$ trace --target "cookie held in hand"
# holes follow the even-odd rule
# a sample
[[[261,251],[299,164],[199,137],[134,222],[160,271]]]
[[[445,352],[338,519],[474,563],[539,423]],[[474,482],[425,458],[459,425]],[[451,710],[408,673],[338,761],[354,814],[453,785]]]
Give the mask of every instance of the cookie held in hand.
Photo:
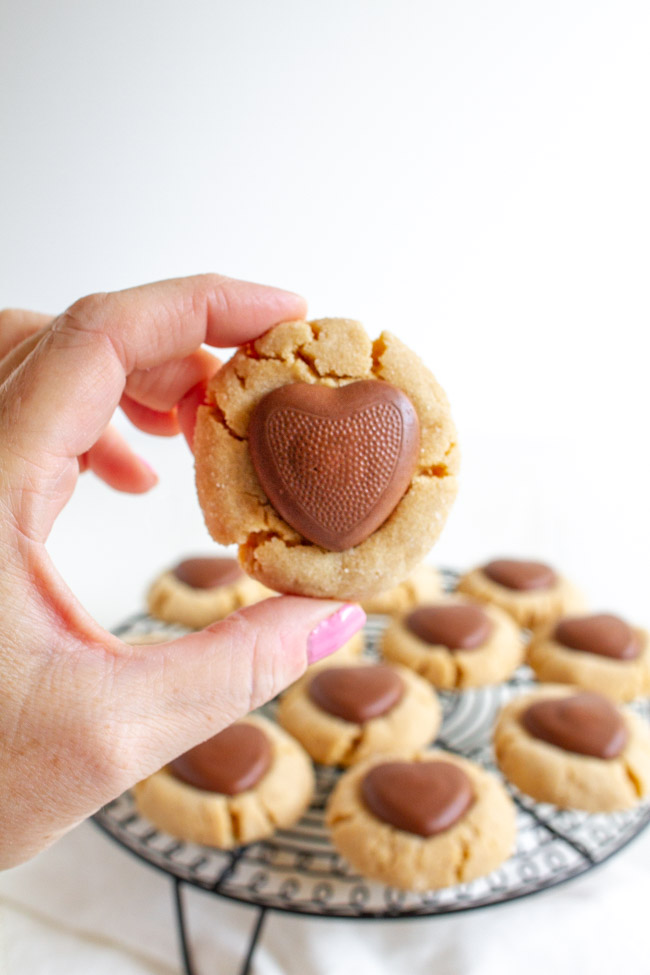
[[[398,584],[420,562],[440,532],[456,492],[457,448],[446,396],[419,358],[388,332],[372,343],[359,323],[342,319],[285,322],[238,351],[210,382],[207,405],[199,409],[194,444],[198,496],[212,537],[225,544],[239,544],[239,559],[249,575],[276,591],[357,601]]]

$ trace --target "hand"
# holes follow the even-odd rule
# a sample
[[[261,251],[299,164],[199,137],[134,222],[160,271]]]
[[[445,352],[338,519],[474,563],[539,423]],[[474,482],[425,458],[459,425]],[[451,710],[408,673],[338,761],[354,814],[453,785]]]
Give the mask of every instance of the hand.
[[[273,598],[239,612],[201,632],[158,646],[129,646],[102,629],[79,604],[51,563],[44,546],[55,519],[72,495],[80,470],[89,468],[116,489],[143,492],[154,485],[156,476],[108,423],[119,404],[139,429],[162,435],[173,435],[182,427],[191,442],[194,416],[207,381],[220,365],[201,345],[232,346],[254,339],[277,321],[305,316],[304,300],[286,292],[206,274],[79,300],[56,319],[24,312],[3,312],[0,317],[0,660],[0,868],[26,860],[122,791],[268,699],[302,674],[308,661],[334,651],[364,622],[362,610],[332,602],[294,597]]]

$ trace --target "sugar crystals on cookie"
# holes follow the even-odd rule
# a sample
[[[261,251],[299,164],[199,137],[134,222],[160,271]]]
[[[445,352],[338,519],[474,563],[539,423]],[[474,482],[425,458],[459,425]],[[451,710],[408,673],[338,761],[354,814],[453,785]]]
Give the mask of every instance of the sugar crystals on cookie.
[[[458,458],[455,432],[444,392],[416,355],[388,332],[372,343],[359,323],[342,319],[284,322],[238,351],[210,382],[207,404],[199,409],[194,444],[198,495],[210,534],[223,544],[239,544],[239,560],[249,574],[276,591],[357,601],[400,584],[422,559],[439,534],[456,493]]]

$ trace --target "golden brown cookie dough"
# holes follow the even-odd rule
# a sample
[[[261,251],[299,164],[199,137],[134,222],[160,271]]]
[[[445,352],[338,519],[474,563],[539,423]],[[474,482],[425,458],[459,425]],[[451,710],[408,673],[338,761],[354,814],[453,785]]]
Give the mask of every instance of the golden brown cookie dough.
[[[431,742],[435,737],[441,723],[441,710],[435,694],[426,682],[403,667],[382,667],[398,677],[402,685],[402,694],[389,710],[362,723],[329,713],[316,703],[310,695],[310,683],[314,677],[309,673],[289,689],[280,701],[277,717],[282,726],[302,744],[314,760],[326,765],[350,766],[374,754],[399,749],[413,750]],[[340,660],[335,669],[351,668],[356,672],[362,667],[377,671],[377,665],[366,662]],[[319,671],[319,676],[328,672],[324,668]]]
[[[468,882],[494,870],[513,853],[516,835],[515,808],[499,780],[474,763],[440,750],[428,750],[412,755],[378,756],[356,766],[342,776],[330,797],[327,808],[327,821],[335,848],[363,875],[401,889],[420,891]],[[369,772],[383,763],[406,760],[415,764],[442,762],[449,763],[467,776],[473,800],[464,813],[446,829],[428,837],[393,826],[370,811],[363,798],[363,782]],[[417,778],[410,783],[407,779],[402,790],[404,805],[400,811],[407,819],[420,812],[416,808],[422,785]]]
[[[479,605],[459,596],[450,596],[422,606],[416,612],[430,606],[444,611],[446,607],[466,607],[486,618],[487,631],[471,649],[451,648],[441,643],[433,644],[417,635],[406,625],[410,614],[392,621],[384,633],[382,641],[382,654],[386,660],[409,667],[439,689],[454,690],[493,684],[508,679],[524,660],[524,643],[519,629],[508,614],[494,605]]]
[[[572,808],[595,812],[610,812],[633,808],[650,790],[650,733],[646,724],[640,717],[627,709],[617,708],[601,695],[593,695],[613,709],[622,721],[624,743],[619,755],[607,758],[571,751],[534,736],[522,723],[528,708],[541,702],[575,699],[577,695],[593,696],[579,688],[565,685],[544,685],[532,693],[517,697],[503,708],[494,727],[494,746],[498,765],[505,776],[522,791],[539,801],[552,803],[562,808]],[[568,712],[561,720],[563,728],[575,736],[580,730],[580,714]],[[610,717],[605,712],[598,725],[603,736],[610,734]],[[614,737],[615,727],[609,737]]]
[[[224,618],[235,611],[269,597],[274,594],[242,571],[235,558],[229,557],[217,558],[197,557],[184,561],[164,572],[153,582],[147,594],[147,605],[150,615],[165,622],[178,623],[191,628],[202,628]],[[177,574],[181,567],[197,562],[215,562],[224,563],[223,584],[207,588],[191,585]],[[195,581],[194,572],[181,572],[185,579]]]
[[[356,601],[398,585],[423,558],[440,532],[456,492],[458,460],[455,431],[444,392],[416,355],[388,332],[372,343],[359,323],[344,319],[323,319],[315,322],[295,321],[276,326],[258,340],[240,349],[212,380],[208,392],[209,404],[199,409],[194,444],[198,495],[211,536],[224,544],[238,543],[240,562],[250,575],[275,591]],[[335,552],[308,541],[279,515],[263,490],[251,457],[248,441],[249,422],[254,409],[267,394],[294,383],[313,384],[331,388],[347,386],[360,381],[384,381],[405,393],[416,412],[420,429],[420,449],[409,487],[385,521],[355,547]]]
[[[257,715],[250,715],[236,724],[248,724],[262,731],[270,745],[270,765],[256,784],[234,795],[225,794],[198,788],[176,777],[167,766],[134,787],[136,803],[139,812],[161,830],[181,839],[225,849],[252,842],[270,836],[276,828],[286,828],[297,821],[310,803],[314,787],[313,768],[307,755],[297,742],[274,724]]]
[[[533,628],[570,613],[583,611],[584,599],[572,584],[545,564],[511,559],[499,559],[470,571],[459,580],[456,590],[484,603],[493,603],[508,612],[520,626]],[[518,588],[498,582],[487,574],[490,566],[510,568],[512,572],[494,573],[511,580],[518,575],[520,570],[529,567],[537,567],[537,580],[546,580],[544,585]],[[535,581],[535,572],[530,572],[528,583]]]
[[[434,600],[442,596],[443,590],[439,572],[431,565],[421,564],[401,583],[389,590],[363,599],[361,606],[367,614],[382,614],[399,616],[420,603]]]
[[[629,627],[621,619],[620,624],[629,630],[638,647],[638,654],[628,659],[613,657],[566,645],[560,638],[557,631],[562,621],[554,622],[535,632],[528,648],[527,661],[540,681],[574,684],[604,694],[619,702],[630,701],[637,697],[650,694],[650,635],[642,629]],[[571,617],[571,622],[588,625],[596,620],[596,616]],[[588,639],[584,643],[585,648],[589,643]],[[618,618],[609,617],[612,621]]]

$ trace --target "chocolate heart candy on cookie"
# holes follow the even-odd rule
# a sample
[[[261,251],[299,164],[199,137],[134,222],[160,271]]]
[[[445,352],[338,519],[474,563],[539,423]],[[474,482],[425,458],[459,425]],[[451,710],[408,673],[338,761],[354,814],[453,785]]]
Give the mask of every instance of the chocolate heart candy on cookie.
[[[615,706],[604,696],[591,692],[583,692],[575,695],[539,701],[527,708],[521,716],[522,724],[531,735],[567,751],[603,759],[611,759],[617,757],[624,750],[628,737],[625,723]]]
[[[417,608],[406,617],[405,622],[407,629],[424,642],[433,646],[444,646],[452,650],[471,650],[483,645],[492,631],[493,625],[486,613],[480,606],[465,604],[456,605],[425,605]]]
[[[554,585],[557,578],[555,571],[549,566],[539,562],[509,559],[498,559],[490,562],[484,566],[484,572],[487,577],[505,588],[517,591],[524,591],[545,589]]]
[[[381,664],[372,666],[329,668],[323,670],[310,680],[308,692],[311,701],[326,712],[349,722],[361,724],[387,713],[401,700],[404,692],[404,683],[397,671],[390,667]]]
[[[229,795],[235,795],[254,787],[270,767],[272,756],[271,745],[266,735],[258,728],[248,723],[237,723],[173,760],[168,767],[175,777],[199,789]]]
[[[369,380],[334,388],[318,384],[296,383],[281,387],[263,397],[252,414],[249,427],[249,446],[252,462],[264,491],[287,523],[307,539],[328,550],[341,551],[357,545],[383,524],[404,494],[411,480],[418,454],[420,441],[418,416],[411,402],[403,392],[388,383]]]
[[[194,557],[183,561],[176,565],[172,571],[176,579],[193,589],[206,590],[228,585],[242,578],[244,573],[234,558],[204,557]]]
[[[398,829],[426,837],[443,832],[458,822],[474,802],[474,794],[469,777],[457,766],[445,761],[413,762],[397,761],[376,765],[366,774],[361,783],[361,792],[365,805],[375,816]]]
[[[641,642],[632,628],[623,620],[612,614],[595,614],[590,616],[567,618],[559,622],[554,632],[554,637],[559,643],[572,649],[618,660],[632,660],[638,657],[642,648]]]
[[[359,323],[348,319],[282,322],[240,349],[209,382],[205,402],[198,410],[193,444],[198,495],[210,533],[220,544],[238,544],[240,565],[248,575],[277,592],[358,602],[399,585],[423,559],[440,532],[456,493],[459,450],[445,394],[420,359],[395,336],[385,331],[373,342]]]

